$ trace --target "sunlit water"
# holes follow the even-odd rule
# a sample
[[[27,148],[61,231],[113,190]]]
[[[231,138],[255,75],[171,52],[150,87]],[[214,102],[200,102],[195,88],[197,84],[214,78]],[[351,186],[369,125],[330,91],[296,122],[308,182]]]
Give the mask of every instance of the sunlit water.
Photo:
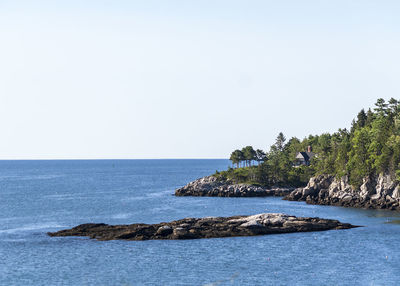
[[[104,160],[98,161],[0,161],[0,285],[400,285],[400,224],[391,222],[399,222],[400,214],[395,212],[308,205],[304,203],[283,201],[279,198],[235,198],[173,197],[174,190],[192,180],[227,167],[229,162],[225,160]],[[46,231],[54,231],[89,222],[102,222],[111,224],[154,223],[189,217],[222,216],[254,214],[263,212],[281,212],[299,216],[317,216],[365,226],[357,229],[247,237],[173,241],[114,241],[102,242],[77,237],[51,238],[46,235]]]

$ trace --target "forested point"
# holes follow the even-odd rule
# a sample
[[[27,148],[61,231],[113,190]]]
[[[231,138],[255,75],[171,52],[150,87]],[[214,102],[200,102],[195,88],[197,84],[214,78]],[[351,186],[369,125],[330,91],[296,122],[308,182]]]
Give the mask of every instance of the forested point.
[[[228,179],[236,183],[243,183],[267,186],[292,186],[299,187],[305,185],[312,176],[323,174],[334,175],[338,177],[348,176],[350,182],[354,187],[358,187],[362,184],[363,178],[379,175],[381,173],[389,174],[395,181],[400,181],[400,101],[392,98],[387,102],[380,97],[373,109],[361,110],[351,124],[350,130],[340,129],[333,134],[325,133],[318,135],[311,135],[301,140],[295,137],[287,140],[283,133],[279,133],[274,144],[267,153],[262,150],[254,150],[251,145],[232,152],[230,158],[234,167],[222,172],[217,172],[213,175],[224,180]],[[301,152],[305,152],[310,145],[315,156],[306,164],[296,164],[296,156]]]

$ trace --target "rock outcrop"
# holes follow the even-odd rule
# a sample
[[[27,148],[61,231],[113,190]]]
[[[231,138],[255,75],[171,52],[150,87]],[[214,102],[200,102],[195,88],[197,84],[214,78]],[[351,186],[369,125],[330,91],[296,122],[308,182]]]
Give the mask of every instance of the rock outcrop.
[[[208,176],[196,180],[179,189],[175,191],[175,196],[204,196],[227,197],[255,197],[278,196],[284,196],[290,194],[295,188],[269,188],[257,186],[242,184],[233,184],[227,181],[222,181],[213,176]]]
[[[76,236],[84,236],[99,240],[143,240],[158,239],[162,240],[173,239],[193,239],[244,236],[249,236],[298,232],[322,231],[334,229],[347,229],[357,227],[347,223],[342,223],[336,220],[323,219],[319,218],[302,218],[283,214],[265,213],[249,216],[216,217],[196,218],[187,218],[166,223],[150,224],[115,225],[99,224],[83,224],[73,228],[56,232],[48,233],[48,235],[53,237]]]
[[[323,175],[311,178],[308,184],[305,188],[298,188],[285,197],[286,200],[299,201],[305,201],[311,204],[330,205],[365,208],[381,209],[400,210],[400,188],[399,184],[393,181],[389,175],[382,174],[375,178],[365,178],[362,185],[359,189],[355,189],[349,184],[347,176],[340,179],[331,176]]]

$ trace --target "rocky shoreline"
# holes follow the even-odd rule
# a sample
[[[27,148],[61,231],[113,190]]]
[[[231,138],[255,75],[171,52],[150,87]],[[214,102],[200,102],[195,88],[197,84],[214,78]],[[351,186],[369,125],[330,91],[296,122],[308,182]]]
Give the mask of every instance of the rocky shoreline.
[[[48,235],[52,237],[82,236],[103,241],[108,240],[166,240],[189,239],[212,238],[261,235],[300,232],[323,231],[337,229],[348,229],[358,227],[347,223],[342,223],[336,220],[316,218],[305,218],[292,216],[284,214],[267,213],[249,216],[216,217],[196,218],[187,218],[175,221],[152,224],[113,225],[101,224],[83,224],[73,228],[56,232],[49,232]]]
[[[198,196],[221,197],[257,197],[282,196],[284,200],[295,201],[304,201],[310,204],[327,205],[374,209],[400,210],[400,184],[391,179],[389,175],[382,174],[378,176],[365,178],[360,188],[356,189],[351,186],[347,177],[345,176],[339,179],[334,176],[328,175],[321,175],[311,178],[307,186],[303,188],[283,187],[268,188],[259,186],[240,184],[235,184],[228,181],[222,181],[213,176],[208,176],[198,179],[175,191],[175,196]]]
[[[359,189],[355,189],[349,184],[347,176],[340,179],[327,175],[321,175],[310,179],[308,185],[304,188],[298,188],[283,198],[286,200],[295,201],[305,201],[310,204],[328,205],[363,208],[377,209],[400,210],[400,188],[399,184],[392,180],[389,175],[382,174],[374,178],[366,177]]]
[[[285,196],[290,194],[295,188],[288,187],[286,188],[278,188],[280,187],[271,188],[242,184],[233,184],[227,181],[222,181],[213,176],[208,176],[196,180],[187,184],[185,187],[180,188],[175,191],[175,196],[199,196],[222,197],[256,197],[279,196]]]

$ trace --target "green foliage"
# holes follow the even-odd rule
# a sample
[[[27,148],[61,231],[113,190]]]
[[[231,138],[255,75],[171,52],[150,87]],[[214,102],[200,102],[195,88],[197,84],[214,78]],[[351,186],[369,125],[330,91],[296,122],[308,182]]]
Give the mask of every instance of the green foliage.
[[[261,162],[265,160],[266,158],[265,154],[262,150],[258,149],[259,150],[254,150],[252,146],[246,146],[240,150],[236,150],[231,153],[230,158],[230,159],[234,165],[235,163],[238,168],[243,163],[245,167],[250,166],[252,165],[254,161]]]
[[[245,161],[247,166],[251,166],[252,162],[252,161],[257,159],[256,155],[257,155],[256,151],[254,150],[252,146],[247,146],[243,148],[242,151],[244,158]]]
[[[351,140],[352,147],[349,154],[349,160],[347,166],[347,170],[350,176],[350,182],[357,185],[361,185],[362,179],[370,174],[372,170],[371,157],[368,152],[371,142],[370,134],[367,128],[362,128],[359,130],[355,130],[354,134]]]
[[[232,163],[239,167],[242,162],[246,168],[229,169],[217,175],[221,178],[229,179],[239,183],[250,183],[269,186],[276,185],[287,185],[298,186],[306,184],[310,177],[319,174],[331,174],[339,177],[348,176],[351,184],[359,187],[365,177],[385,173],[389,174],[395,179],[400,181],[400,101],[392,98],[387,103],[381,98],[376,101],[374,110],[369,109],[366,113],[363,108],[352,122],[350,132],[346,129],[340,129],[332,134],[326,133],[319,135],[311,135],[301,141],[297,138],[293,137],[286,142],[286,138],[281,132],[277,137],[274,145],[270,146],[270,151],[266,153],[259,149],[255,151],[250,145],[240,150],[235,150],[231,155]],[[307,146],[312,146],[313,151],[316,155],[309,166],[295,166],[294,163],[297,152],[306,151]],[[257,161],[258,165],[252,167],[252,161]]]
[[[280,132],[277,137],[276,140],[276,142],[274,146],[275,146],[278,151],[282,151],[285,145],[286,137],[282,134],[284,133]]]
[[[238,168],[241,161],[242,161],[244,157],[242,151],[240,150],[236,150],[231,153],[230,159],[232,162],[232,163],[237,165]]]
[[[266,160],[266,155],[264,151],[260,149],[257,149],[256,152],[256,160],[258,163],[262,162]]]

